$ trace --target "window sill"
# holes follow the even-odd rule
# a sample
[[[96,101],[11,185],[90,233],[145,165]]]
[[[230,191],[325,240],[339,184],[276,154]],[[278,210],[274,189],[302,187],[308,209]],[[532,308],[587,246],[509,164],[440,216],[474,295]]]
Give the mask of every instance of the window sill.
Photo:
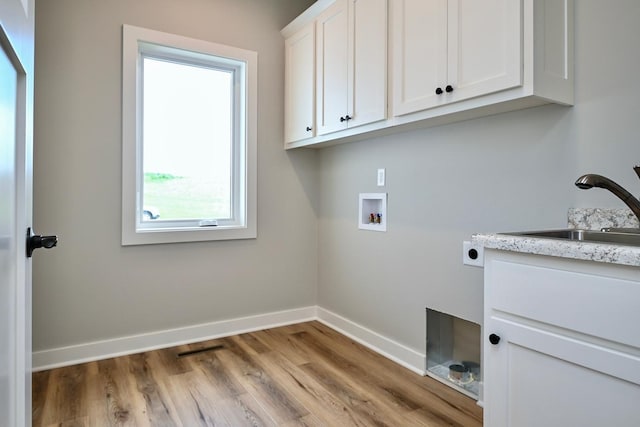
[[[128,232],[123,231],[122,240],[122,246],[157,244],[179,243],[209,241],[251,239],[255,239],[257,235],[255,227],[221,226],[214,227],[185,227],[169,229],[167,228],[152,228]]]

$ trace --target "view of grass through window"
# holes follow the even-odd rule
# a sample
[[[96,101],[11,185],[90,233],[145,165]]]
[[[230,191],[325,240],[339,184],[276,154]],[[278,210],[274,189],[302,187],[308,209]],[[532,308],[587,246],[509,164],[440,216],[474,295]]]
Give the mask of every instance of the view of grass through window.
[[[145,57],[143,63],[143,161],[144,179],[142,199],[143,210],[152,213],[153,217],[145,216],[143,220],[164,220],[225,219],[232,216],[231,196],[232,98],[233,74],[226,70],[155,58]]]

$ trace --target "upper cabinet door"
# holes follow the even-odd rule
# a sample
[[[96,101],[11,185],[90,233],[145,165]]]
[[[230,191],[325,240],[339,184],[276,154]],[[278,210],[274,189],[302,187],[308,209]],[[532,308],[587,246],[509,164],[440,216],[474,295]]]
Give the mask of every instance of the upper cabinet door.
[[[386,83],[387,79],[386,67],[387,61],[387,0],[338,0],[317,18],[317,78],[316,87],[317,99],[316,106],[318,134],[321,135],[385,119],[387,107]]]
[[[521,30],[522,0],[448,0],[448,31],[449,37],[448,48],[448,76],[447,83],[453,90],[445,95],[449,103],[522,85],[522,37]]]
[[[393,115],[398,116],[522,85],[522,37],[521,30],[522,0],[393,0],[392,7],[393,68],[394,74]]]
[[[354,127],[386,119],[387,104],[387,0],[350,0],[349,4],[350,8],[349,13],[351,26],[350,33],[350,51],[352,60],[349,64],[349,73],[351,85],[348,93],[349,103],[347,111],[349,115],[348,127]]]
[[[433,107],[444,102],[443,92],[447,83],[447,16],[448,0],[391,0],[391,20],[393,100],[392,111],[397,116]]]
[[[285,41],[285,142],[289,143],[309,138],[314,136],[315,118],[315,25],[313,22]]]
[[[349,38],[348,4],[346,0],[338,0],[317,18],[317,73],[316,92],[317,134],[324,134],[347,128],[348,84]]]

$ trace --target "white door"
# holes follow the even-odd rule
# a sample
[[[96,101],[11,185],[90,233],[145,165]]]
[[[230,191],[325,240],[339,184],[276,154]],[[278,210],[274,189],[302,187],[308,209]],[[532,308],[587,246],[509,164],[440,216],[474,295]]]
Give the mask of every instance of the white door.
[[[0,0],[0,261],[0,426],[13,426],[20,427],[31,426],[31,265],[26,256],[26,231],[31,222],[32,133],[33,91],[33,65],[34,39],[33,0]]]

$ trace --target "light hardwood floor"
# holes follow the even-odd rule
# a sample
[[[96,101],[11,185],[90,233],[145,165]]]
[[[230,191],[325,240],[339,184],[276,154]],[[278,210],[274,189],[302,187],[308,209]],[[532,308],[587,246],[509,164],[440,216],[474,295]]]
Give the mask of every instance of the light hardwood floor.
[[[482,425],[482,411],[475,401],[432,379],[420,376],[394,363],[318,322],[308,322],[199,343],[34,373],[33,378],[33,426],[234,426],[456,426],[473,427]],[[220,345],[210,351],[177,357],[181,353]]]

